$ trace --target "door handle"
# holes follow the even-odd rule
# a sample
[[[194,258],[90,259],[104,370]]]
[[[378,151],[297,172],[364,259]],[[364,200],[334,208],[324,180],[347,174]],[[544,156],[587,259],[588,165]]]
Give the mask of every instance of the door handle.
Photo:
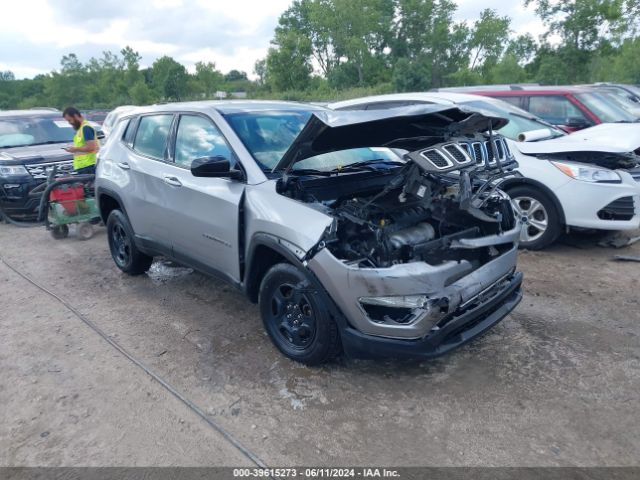
[[[122,169],[125,170],[129,170],[130,168],[129,164],[125,162],[119,162],[121,163],[117,163],[117,166]]]
[[[167,184],[173,186],[178,187],[182,186],[182,184],[177,177],[165,175],[164,177],[163,175],[163,181]]]

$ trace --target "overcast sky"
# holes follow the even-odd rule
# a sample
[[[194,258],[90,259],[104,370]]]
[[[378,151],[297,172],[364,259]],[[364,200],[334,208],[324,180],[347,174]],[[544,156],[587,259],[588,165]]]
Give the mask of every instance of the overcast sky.
[[[88,2],[74,0],[12,0],[2,4],[2,26],[0,30],[0,70],[12,70],[18,78],[32,77],[37,74],[59,69],[61,56],[71,52],[76,53],[83,63],[93,56],[99,57],[104,50],[118,51],[128,44],[141,54],[143,66],[148,66],[159,56],[170,55],[191,69],[196,61],[213,61],[223,73],[235,68],[251,74],[255,60],[265,56],[279,16],[289,5],[291,0],[98,0]],[[536,37],[544,30],[530,9],[524,9],[520,0],[505,6],[505,0],[457,0],[459,7],[456,19],[472,22],[483,8],[494,8],[502,15],[509,15],[513,20],[512,27],[518,33],[530,32]]]

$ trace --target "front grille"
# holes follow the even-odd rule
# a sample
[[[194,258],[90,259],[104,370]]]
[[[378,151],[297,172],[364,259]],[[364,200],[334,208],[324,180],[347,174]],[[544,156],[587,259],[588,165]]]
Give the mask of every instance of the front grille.
[[[30,164],[24,165],[30,175],[35,179],[47,180],[49,173],[54,169],[52,168],[57,167],[56,177],[67,176],[75,173],[72,160],[65,160],[65,161],[45,163]]]
[[[484,163],[484,159],[482,146],[480,142],[476,142],[472,144],[475,162],[479,164]]]
[[[454,144],[449,144],[443,148],[455,159],[457,163],[461,164],[465,164],[471,162],[471,158],[467,157],[459,146]]]
[[[454,164],[449,160],[440,152],[436,150],[432,149],[431,150],[427,150],[420,153],[423,157],[430,161],[434,166],[440,169],[444,169],[452,166]]]
[[[612,220],[627,221],[632,219],[635,213],[634,197],[628,196],[616,200],[610,203],[601,210],[597,212],[598,217],[603,220]]]

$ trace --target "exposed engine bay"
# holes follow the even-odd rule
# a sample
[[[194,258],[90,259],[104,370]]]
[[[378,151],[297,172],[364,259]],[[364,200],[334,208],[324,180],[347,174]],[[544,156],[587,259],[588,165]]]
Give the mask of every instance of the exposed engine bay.
[[[478,267],[514,246],[498,242],[474,248],[457,244],[458,240],[498,235],[514,228],[516,222],[509,198],[498,189],[501,179],[518,174],[512,170],[518,166],[501,136],[475,133],[404,154],[405,163],[393,168],[349,172],[326,176],[293,175],[280,180],[278,184],[279,193],[304,202],[334,217],[334,222],[318,246],[328,248],[334,256],[350,265],[366,268],[377,268],[418,261],[436,265],[452,260],[467,260]]]

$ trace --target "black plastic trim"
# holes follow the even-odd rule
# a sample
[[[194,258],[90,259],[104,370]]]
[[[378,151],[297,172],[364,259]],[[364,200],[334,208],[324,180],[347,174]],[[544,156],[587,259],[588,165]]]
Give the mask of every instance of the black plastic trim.
[[[502,292],[485,303],[463,314],[446,324],[443,328],[417,340],[405,340],[380,337],[364,334],[352,328],[347,328],[341,331],[341,335],[344,349],[347,355],[354,358],[434,358],[445,354],[461,346],[482,335],[506,317],[518,305],[522,298],[521,284],[523,277],[522,273],[516,272],[512,276],[508,285]]]

